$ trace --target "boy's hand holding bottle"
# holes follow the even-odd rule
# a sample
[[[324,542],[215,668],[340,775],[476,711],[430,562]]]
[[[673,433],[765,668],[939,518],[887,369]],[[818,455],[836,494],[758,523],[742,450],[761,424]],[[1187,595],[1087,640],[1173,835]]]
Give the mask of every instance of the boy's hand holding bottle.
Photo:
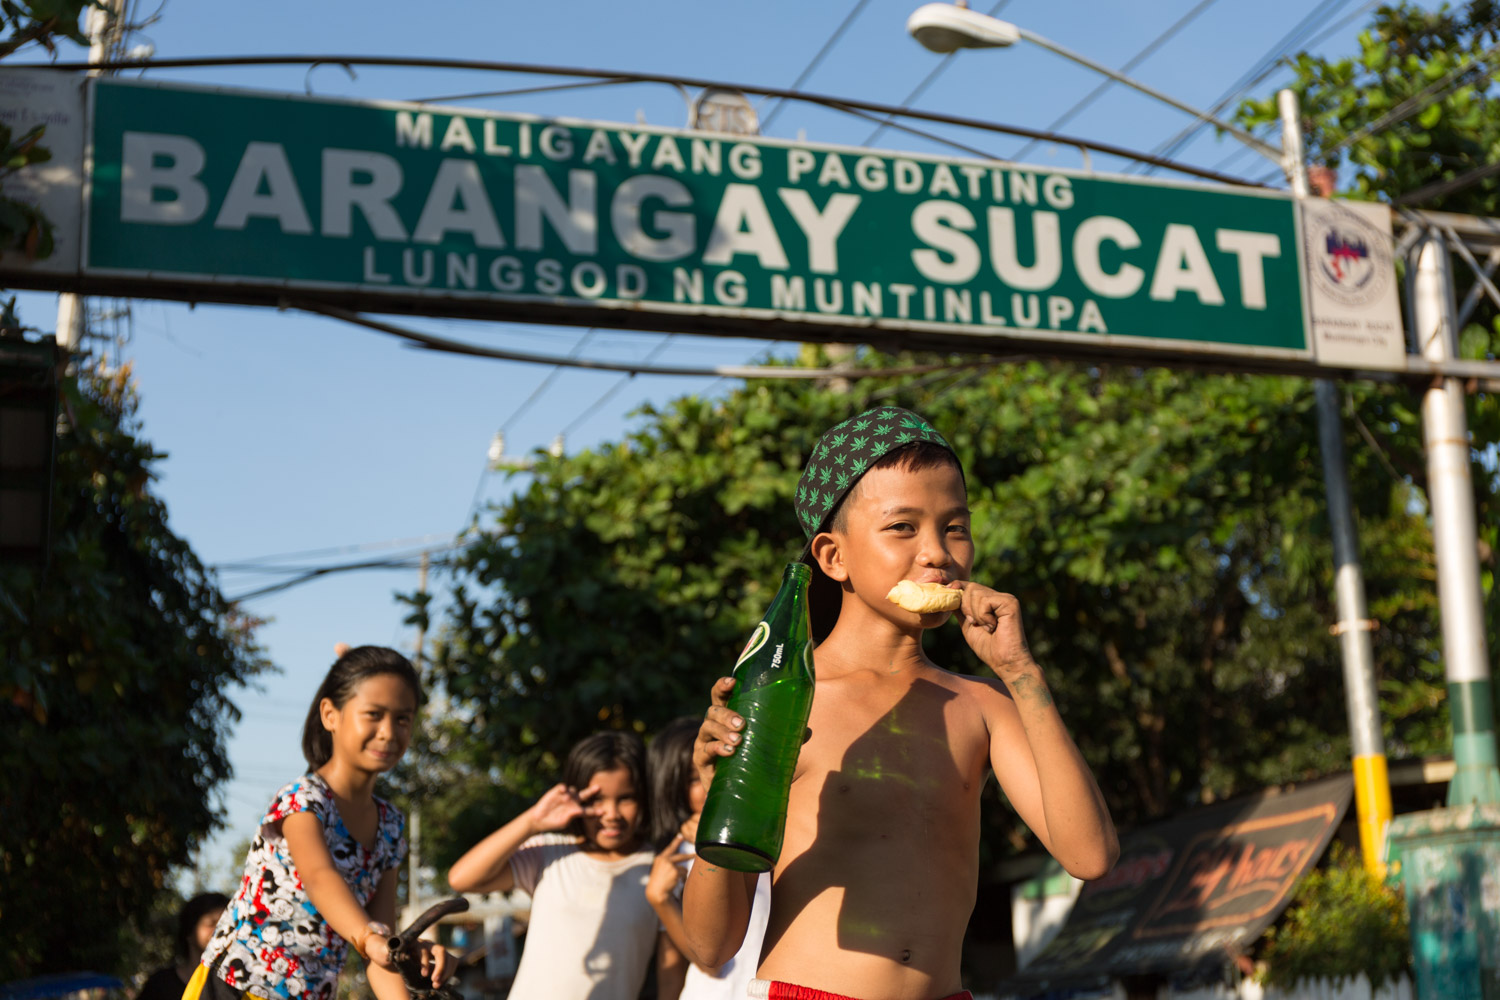
[[[741,739],[742,718],[726,706],[736,679],[724,676],[715,682],[711,690],[711,706],[706,713],[694,749],[693,763],[698,772],[700,781],[705,789],[711,786],[719,759],[732,753]]]

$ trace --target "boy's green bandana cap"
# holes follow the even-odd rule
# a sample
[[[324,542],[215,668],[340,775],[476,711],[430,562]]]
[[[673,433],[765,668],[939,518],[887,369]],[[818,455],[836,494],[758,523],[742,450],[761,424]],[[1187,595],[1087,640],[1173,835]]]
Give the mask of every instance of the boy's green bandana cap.
[[[891,452],[910,444],[929,442],[953,452],[951,445],[919,415],[899,407],[882,407],[866,411],[829,429],[813,448],[798,484],[795,500],[796,515],[809,541],[799,559],[813,569],[808,601],[814,642],[821,643],[835,626],[842,602],[841,587],[823,573],[810,553],[811,538],[826,528],[834,512],[863,474]]]
[[[813,449],[798,483],[795,499],[795,510],[805,535],[810,539],[825,527],[835,509],[862,475],[888,453],[909,444],[928,441],[953,452],[951,445],[924,419],[911,411],[897,407],[882,407],[867,411],[844,421],[825,432]]]

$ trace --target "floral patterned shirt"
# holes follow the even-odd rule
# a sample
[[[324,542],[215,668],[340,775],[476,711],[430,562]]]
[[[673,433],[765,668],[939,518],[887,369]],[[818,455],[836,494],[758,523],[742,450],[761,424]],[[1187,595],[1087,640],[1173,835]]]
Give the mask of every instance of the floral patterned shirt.
[[[346,829],[329,786],[318,774],[308,774],[282,788],[266,813],[248,855],[241,884],[219,922],[201,959],[228,985],[267,1000],[333,1000],[348,945],[311,905],[282,834],[281,821],[293,813],[311,811],[318,819],[335,866],[361,905],[367,906],[383,874],[399,866],[407,851],[402,814],[377,796],[378,825],[374,848],[366,849]]]

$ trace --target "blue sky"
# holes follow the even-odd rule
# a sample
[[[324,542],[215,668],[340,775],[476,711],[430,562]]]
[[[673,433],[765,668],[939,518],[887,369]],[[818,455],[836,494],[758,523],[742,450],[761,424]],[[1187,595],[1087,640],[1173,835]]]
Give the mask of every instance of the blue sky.
[[[166,454],[157,488],[170,507],[172,525],[210,566],[321,549],[307,563],[339,562],[396,550],[367,547],[393,540],[440,541],[463,527],[474,499],[500,501],[517,481],[483,473],[490,438],[505,423],[510,454],[546,446],[566,427],[569,451],[619,437],[640,403],[726,388],[707,378],[636,377],[588,413],[619,375],[562,372],[523,414],[516,411],[551,369],[425,353],[330,319],[272,310],[133,301],[123,356],[133,361],[143,398],[144,435]],[[899,104],[940,62],[904,33],[913,0],[766,0],[752,5],[680,0],[551,4],[433,0],[427,3],[173,0],[133,42],[152,44],[161,58],[274,54],[430,56],[670,73],[747,84],[788,87],[857,5],[857,17],[804,85],[808,91]],[[249,834],[273,790],[300,772],[299,734],[302,717],[339,641],[410,647],[415,638],[391,592],[416,588],[416,572],[342,573],[246,603],[249,612],[271,620],[260,636],[280,672],[236,698],[245,715],[229,739],[236,776],[223,795],[227,824],[201,856],[221,884],[229,884],[230,847]],[[1173,23],[1197,10],[1189,24],[1131,71],[1136,77],[1185,101],[1206,107],[1257,63],[1312,9],[1330,12],[1315,35],[1367,7],[1363,0],[1309,4],[1292,0],[1139,0],[1129,3],[1008,0],[998,14],[1109,66],[1123,67]],[[1024,43],[1012,49],[959,54],[913,106],[1043,129],[1098,85],[1100,77]],[[412,69],[324,66],[153,70],[150,78],[354,98],[408,100],[536,85],[537,77]],[[669,86],[633,85],[467,102],[472,107],[671,126],[686,122],[684,99]],[[1189,121],[1182,113],[1116,86],[1062,127],[1063,131],[1138,149],[1152,149]],[[493,345],[560,355],[574,349],[585,331],[567,328],[417,319],[410,326]],[[770,135],[859,146],[871,139],[871,123],[811,105],[766,103]],[[668,364],[743,363],[772,348],[764,341],[679,337],[660,356]],[[580,353],[597,358],[639,359],[659,345],[661,335],[606,332],[591,337]],[[1210,168],[1237,154],[1237,146],[1209,132],[1177,156]],[[21,297],[23,319],[46,330],[54,324],[55,297],[31,292]],[[1024,159],[1042,166],[1079,167],[1076,150],[1039,144]],[[1316,46],[1329,55],[1351,53],[1366,12]],[[223,589],[232,597],[279,578],[225,571]],[[1006,158],[1023,149],[1021,140],[952,134]],[[1258,180],[1275,168],[1248,152],[1225,169]],[[883,148],[940,151],[920,139],[889,131],[874,144]],[[1282,69],[1251,91],[1264,97],[1288,77]],[[1094,170],[1119,170],[1121,163],[1095,156]]]

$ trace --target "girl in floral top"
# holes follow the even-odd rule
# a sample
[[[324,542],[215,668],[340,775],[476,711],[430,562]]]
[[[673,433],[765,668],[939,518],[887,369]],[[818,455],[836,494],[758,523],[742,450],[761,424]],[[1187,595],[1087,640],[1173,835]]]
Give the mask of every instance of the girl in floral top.
[[[218,924],[182,1000],[334,1000],[338,976],[350,944],[366,959],[368,978],[378,1000],[407,1000],[408,993],[390,958],[387,942],[394,918],[398,868],[406,852],[402,816],[392,805],[372,794],[377,777],[397,764],[409,743],[414,716],[421,696],[418,677],[406,658],[388,648],[365,646],[342,652],[313,699],[304,728],[303,749],[310,772],[280,790],[263,819],[248,856],[240,886]],[[452,960],[441,947],[423,941],[423,971],[437,987],[447,976]]]

